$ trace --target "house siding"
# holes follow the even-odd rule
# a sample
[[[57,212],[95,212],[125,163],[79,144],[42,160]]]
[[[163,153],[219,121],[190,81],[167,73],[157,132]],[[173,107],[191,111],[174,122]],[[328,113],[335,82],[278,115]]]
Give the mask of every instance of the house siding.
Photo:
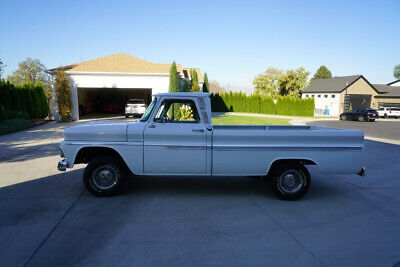
[[[360,94],[364,94],[371,95],[371,108],[375,108],[374,109],[378,108],[378,103],[376,98],[374,97],[378,94],[371,85],[362,78],[360,78],[346,89],[341,92],[340,95],[340,99],[339,114],[341,114],[344,110],[344,99],[346,94],[353,94],[355,95]]]

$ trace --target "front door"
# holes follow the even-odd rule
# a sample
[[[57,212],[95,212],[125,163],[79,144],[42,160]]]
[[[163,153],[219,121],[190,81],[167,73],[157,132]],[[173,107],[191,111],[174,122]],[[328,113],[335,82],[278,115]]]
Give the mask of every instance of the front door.
[[[199,115],[198,110],[194,101],[190,99],[186,100],[180,99],[164,98],[155,114],[150,120],[147,125],[144,132],[144,173],[148,175],[179,175],[183,174],[194,175],[205,175],[206,169],[206,132],[205,125]]]

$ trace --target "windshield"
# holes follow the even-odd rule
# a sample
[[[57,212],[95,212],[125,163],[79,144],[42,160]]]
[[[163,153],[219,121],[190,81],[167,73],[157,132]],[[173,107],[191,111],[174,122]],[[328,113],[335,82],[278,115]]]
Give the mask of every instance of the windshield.
[[[143,122],[147,121],[157,101],[155,97],[149,106],[146,110],[142,117],[141,117],[140,121]]]

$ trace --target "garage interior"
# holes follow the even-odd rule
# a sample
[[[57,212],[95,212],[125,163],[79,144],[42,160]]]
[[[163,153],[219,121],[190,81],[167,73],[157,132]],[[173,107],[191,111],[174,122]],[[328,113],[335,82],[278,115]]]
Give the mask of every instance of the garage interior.
[[[91,118],[98,118],[119,115],[124,115],[124,108],[129,99],[144,99],[147,108],[152,99],[152,89],[121,88],[78,88],[78,95],[79,113],[80,119]]]
[[[351,109],[368,108],[372,107],[371,106],[371,98],[372,96],[368,94],[346,94],[344,100],[344,109],[347,111]]]

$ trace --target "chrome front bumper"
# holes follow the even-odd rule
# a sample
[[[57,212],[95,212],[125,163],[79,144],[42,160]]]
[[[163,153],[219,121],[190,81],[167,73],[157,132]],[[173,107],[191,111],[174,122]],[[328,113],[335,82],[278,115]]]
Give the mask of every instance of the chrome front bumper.
[[[58,162],[58,166],[57,167],[59,171],[66,171],[67,165],[67,163],[65,159],[63,159]]]

